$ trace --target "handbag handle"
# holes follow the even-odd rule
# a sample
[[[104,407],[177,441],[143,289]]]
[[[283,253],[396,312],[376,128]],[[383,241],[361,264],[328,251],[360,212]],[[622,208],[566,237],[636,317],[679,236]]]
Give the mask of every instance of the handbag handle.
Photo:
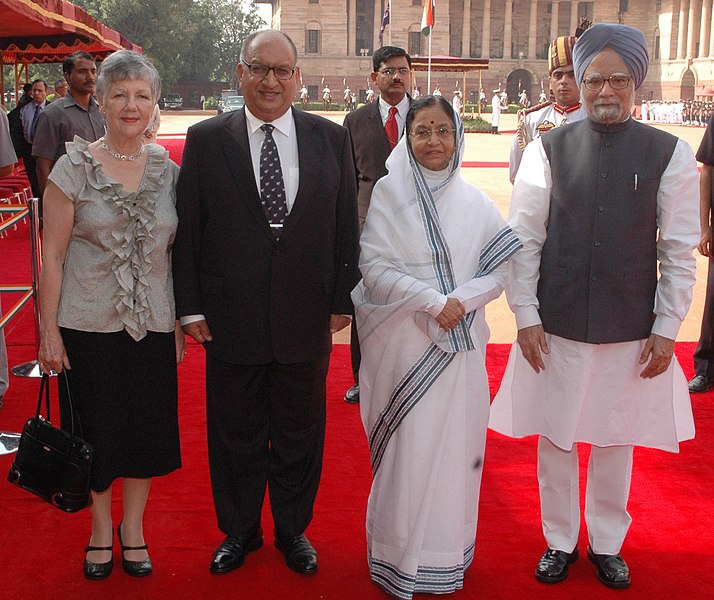
[[[36,412],[36,418],[39,418],[44,394],[46,410],[46,420],[51,422],[50,411],[50,387],[49,382],[50,376],[43,372],[40,388]],[[75,415],[76,409],[72,399],[67,375],[65,369],[61,372],[64,377],[67,394],[70,406],[70,432],[73,439],[75,436]],[[80,431],[78,435],[82,435],[81,421],[80,423],[78,413],[76,416]],[[58,380],[58,395],[59,393],[59,378]]]

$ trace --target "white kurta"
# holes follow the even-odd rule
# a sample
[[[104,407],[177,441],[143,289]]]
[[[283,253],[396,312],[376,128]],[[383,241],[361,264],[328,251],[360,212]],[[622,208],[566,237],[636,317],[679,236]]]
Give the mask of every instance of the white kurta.
[[[430,240],[433,230],[426,231],[407,156],[405,135],[387,160],[388,175],[375,185],[361,241],[360,269],[364,278],[353,292],[362,358],[359,377],[361,415],[370,444],[374,477],[367,512],[368,558],[373,581],[393,595],[407,599],[417,592],[447,593],[462,587],[464,573],[473,559],[481,472],[489,407],[489,392],[484,357],[489,331],[484,318],[484,305],[500,295],[506,270],[503,264],[488,275],[476,277],[483,249],[506,226],[496,206],[485,195],[458,175],[433,195],[438,214],[437,235],[443,235],[457,287],[447,295],[459,299],[474,319],[467,331],[474,349],[454,352],[450,341],[435,321],[448,296],[441,292]],[[431,368],[425,380],[413,375],[415,366],[431,352]],[[430,188],[444,179],[445,173],[425,174]]]
[[[578,440],[602,446],[629,444],[678,451],[678,442],[694,437],[694,426],[686,379],[675,357],[666,372],[652,379],[643,379],[638,375],[645,367],[637,362],[645,341],[597,345],[578,342],[547,335],[550,355],[544,355],[546,369],[537,375],[524,358],[517,344],[513,346],[502,385],[492,405],[490,428],[513,437],[541,434],[566,451]],[[656,289],[654,333],[674,340],[691,303],[695,274],[695,260],[691,253],[698,240],[698,179],[695,159],[688,144],[680,139],[661,180],[657,200],[659,281]],[[526,147],[516,180],[511,203],[510,224],[525,246],[509,263],[510,277],[507,295],[519,329],[539,324],[537,290],[541,250],[546,237],[552,172],[539,138]]]

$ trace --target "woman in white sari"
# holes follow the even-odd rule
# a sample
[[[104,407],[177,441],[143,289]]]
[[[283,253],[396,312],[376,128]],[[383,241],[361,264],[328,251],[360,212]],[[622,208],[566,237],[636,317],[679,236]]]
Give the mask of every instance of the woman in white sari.
[[[448,593],[463,587],[463,575],[473,559],[479,492],[489,410],[489,393],[484,354],[489,333],[483,307],[501,294],[505,277],[505,260],[521,246],[491,200],[459,175],[464,143],[463,126],[447,100],[429,95],[413,102],[407,116],[405,133],[386,163],[389,172],[374,188],[362,238],[360,268],[364,278],[353,292],[362,357],[360,376],[361,417],[370,443],[373,479],[367,514],[368,560],[373,581],[392,595],[408,599],[415,593]]]

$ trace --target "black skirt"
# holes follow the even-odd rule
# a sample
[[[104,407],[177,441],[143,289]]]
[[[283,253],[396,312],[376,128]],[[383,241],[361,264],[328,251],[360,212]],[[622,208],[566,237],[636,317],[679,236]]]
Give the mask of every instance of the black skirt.
[[[103,492],[118,478],[148,478],[166,474],[181,467],[178,421],[178,389],[174,333],[149,332],[146,337],[137,342],[125,331],[113,333],[94,333],[62,328],[61,332],[71,368],[67,373],[72,398],[80,416],[84,439],[94,448],[91,481],[91,490]],[[60,400],[63,407],[63,428],[67,428],[65,386],[60,384]]]

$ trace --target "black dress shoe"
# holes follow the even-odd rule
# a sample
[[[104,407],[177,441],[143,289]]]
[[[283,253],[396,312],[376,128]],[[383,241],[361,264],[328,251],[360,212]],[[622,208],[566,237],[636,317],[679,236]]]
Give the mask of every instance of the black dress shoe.
[[[688,383],[688,388],[691,393],[703,393],[707,391],[712,387],[713,383],[712,379],[708,377],[701,375],[695,375]]]
[[[212,573],[219,574],[229,572],[238,568],[244,564],[247,553],[257,550],[263,545],[262,528],[258,528],[253,534],[242,536],[227,536],[214,552],[211,560],[210,569]]]
[[[317,572],[318,563],[317,560],[317,553],[305,535],[302,534],[297,536],[275,537],[275,547],[284,554],[287,566],[294,571],[301,574],[313,574]]]
[[[578,559],[579,555],[577,546],[571,553],[548,548],[539,561],[535,573],[536,580],[546,583],[558,583],[566,579],[568,575],[568,567]]]
[[[595,554],[589,546],[588,549],[588,557],[597,567],[597,578],[605,585],[611,588],[620,589],[629,587],[631,584],[631,580],[629,568],[620,554],[615,555]]]
[[[347,390],[344,398],[345,402],[352,404],[359,404],[359,385],[355,384]]]
[[[85,558],[84,565],[84,577],[91,580],[102,580],[107,578],[111,574],[113,567],[113,558],[104,563],[94,563]],[[87,546],[84,552],[97,551],[112,551],[112,546],[103,547]]]
[[[117,528],[117,535],[121,546],[122,554],[122,569],[129,575],[135,577],[142,577],[150,575],[153,571],[153,567],[150,557],[140,561],[130,561],[125,558],[124,552],[134,550],[148,550],[148,545],[145,544],[141,546],[125,546],[123,543],[121,533],[121,529],[122,521]]]

